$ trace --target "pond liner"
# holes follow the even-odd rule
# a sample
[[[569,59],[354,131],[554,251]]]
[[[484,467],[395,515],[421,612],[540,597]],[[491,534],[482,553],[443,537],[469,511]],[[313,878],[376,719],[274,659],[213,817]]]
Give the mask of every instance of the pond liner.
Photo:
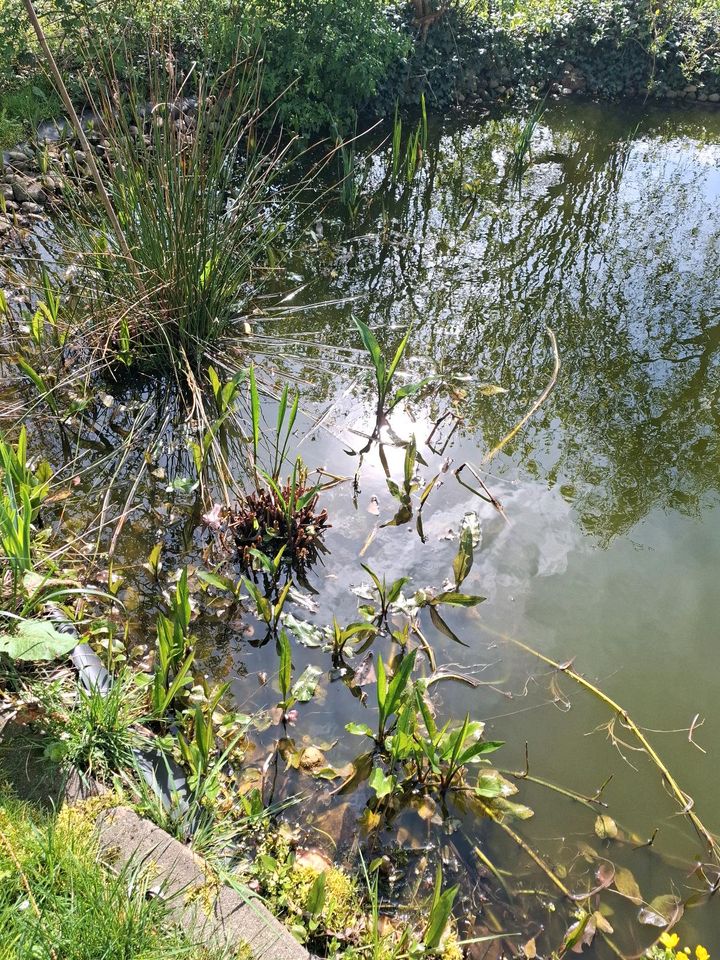
[[[189,789],[184,771],[174,759],[158,749],[150,747],[144,749],[134,748],[133,752],[138,770],[146,783],[161,802],[165,811],[178,819],[184,819],[190,810]],[[112,677],[98,656],[87,643],[78,643],[71,651],[69,655],[78,676],[78,682],[87,693],[96,692],[105,697],[109,694],[112,684]],[[50,620],[59,632],[78,637],[77,631],[74,625],[59,608],[53,606]],[[192,833],[195,827],[194,818],[189,825]]]

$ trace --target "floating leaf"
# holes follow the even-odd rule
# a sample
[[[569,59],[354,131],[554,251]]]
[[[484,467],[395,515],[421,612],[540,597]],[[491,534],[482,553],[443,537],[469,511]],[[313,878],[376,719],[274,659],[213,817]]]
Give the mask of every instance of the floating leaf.
[[[352,735],[362,735],[373,736],[373,731],[367,724],[351,722],[345,725],[346,731]]]
[[[78,643],[77,637],[72,633],[60,633],[50,621],[24,620],[19,623],[14,634],[0,634],[0,651],[8,654],[11,658],[26,661],[44,661],[66,656]]]
[[[317,648],[324,646],[324,639],[321,630],[314,624],[310,622],[297,619],[290,613],[284,613],[282,616],[282,621],[285,627],[289,629],[300,643],[309,648]]]
[[[198,579],[207,584],[223,590],[232,590],[233,586],[232,582],[228,579],[208,571],[198,571]]]
[[[601,839],[615,839],[618,834],[618,828],[616,823],[610,816],[604,815],[600,815],[596,818],[595,825],[595,834]]]
[[[485,771],[479,775],[475,788],[475,793],[479,796],[487,798],[508,797],[518,793],[518,788],[496,771]]]
[[[504,816],[508,816],[523,820],[528,819],[534,816],[534,811],[526,805],[512,802],[502,797],[497,797],[492,805],[493,809]]]
[[[295,700],[299,702],[308,702],[313,696],[315,692],[319,678],[323,671],[319,668],[312,666],[308,666],[302,673],[293,685],[291,693]]]

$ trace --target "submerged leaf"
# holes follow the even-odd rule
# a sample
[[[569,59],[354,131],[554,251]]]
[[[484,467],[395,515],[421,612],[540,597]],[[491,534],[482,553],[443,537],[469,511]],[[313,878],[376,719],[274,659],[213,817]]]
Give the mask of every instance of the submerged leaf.
[[[473,533],[470,527],[464,525],[461,529],[458,552],[453,562],[453,569],[456,587],[458,590],[468,575],[472,566],[474,549],[473,542]]]
[[[648,906],[642,907],[638,912],[638,919],[640,923],[659,927],[668,927],[676,924],[682,916],[684,909],[683,901],[675,895],[669,894],[659,896],[653,899]]]
[[[618,867],[614,879],[614,884],[618,892],[629,899],[634,905],[639,905],[642,901],[642,895],[638,884],[634,876],[630,870],[624,867]]]
[[[429,606],[430,611],[430,615],[434,626],[443,634],[450,639],[459,644],[465,646],[469,646],[458,637],[441,616],[434,605]]]

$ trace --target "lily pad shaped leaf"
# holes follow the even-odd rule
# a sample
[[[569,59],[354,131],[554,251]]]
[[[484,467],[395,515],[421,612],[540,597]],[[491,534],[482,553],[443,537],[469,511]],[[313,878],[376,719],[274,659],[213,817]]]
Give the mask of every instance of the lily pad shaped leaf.
[[[25,620],[20,622],[13,634],[6,633],[0,634],[0,652],[6,653],[13,659],[27,661],[47,661],[66,656],[78,643],[77,637],[70,633],[60,633],[51,622],[36,620]]]

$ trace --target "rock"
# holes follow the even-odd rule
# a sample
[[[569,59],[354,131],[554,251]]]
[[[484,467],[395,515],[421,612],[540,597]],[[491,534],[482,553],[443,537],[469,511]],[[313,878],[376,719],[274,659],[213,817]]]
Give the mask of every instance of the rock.
[[[707,102],[708,98],[708,95],[704,93],[699,93],[701,94],[698,94],[697,98],[699,102]]]
[[[24,213],[29,214],[42,214],[43,210],[42,206],[36,203],[30,202],[22,202],[21,205],[21,209]]]
[[[11,222],[7,218],[0,216],[0,235],[9,232],[12,227]]]
[[[720,102],[720,93],[711,93],[708,97],[708,101],[712,103],[716,103]]]
[[[324,873],[331,869],[332,865],[330,861],[324,854],[314,850],[304,850],[297,853],[295,862],[297,866],[310,870],[315,873]]]
[[[2,183],[0,186],[0,196],[2,196],[4,200],[13,200],[14,196],[12,185],[9,183]]]
[[[685,86],[685,87],[683,92],[687,95],[693,95],[697,93],[698,89],[697,85],[693,84],[689,84]]]
[[[570,96],[572,95],[574,91],[569,87],[562,87],[561,92],[563,96]]]
[[[25,180],[19,177],[15,177],[12,183],[13,194],[16,201],[22,204],[28,203],[39,204],[43,204],[47,202],[47,196],[40,182],[36,181]]]

